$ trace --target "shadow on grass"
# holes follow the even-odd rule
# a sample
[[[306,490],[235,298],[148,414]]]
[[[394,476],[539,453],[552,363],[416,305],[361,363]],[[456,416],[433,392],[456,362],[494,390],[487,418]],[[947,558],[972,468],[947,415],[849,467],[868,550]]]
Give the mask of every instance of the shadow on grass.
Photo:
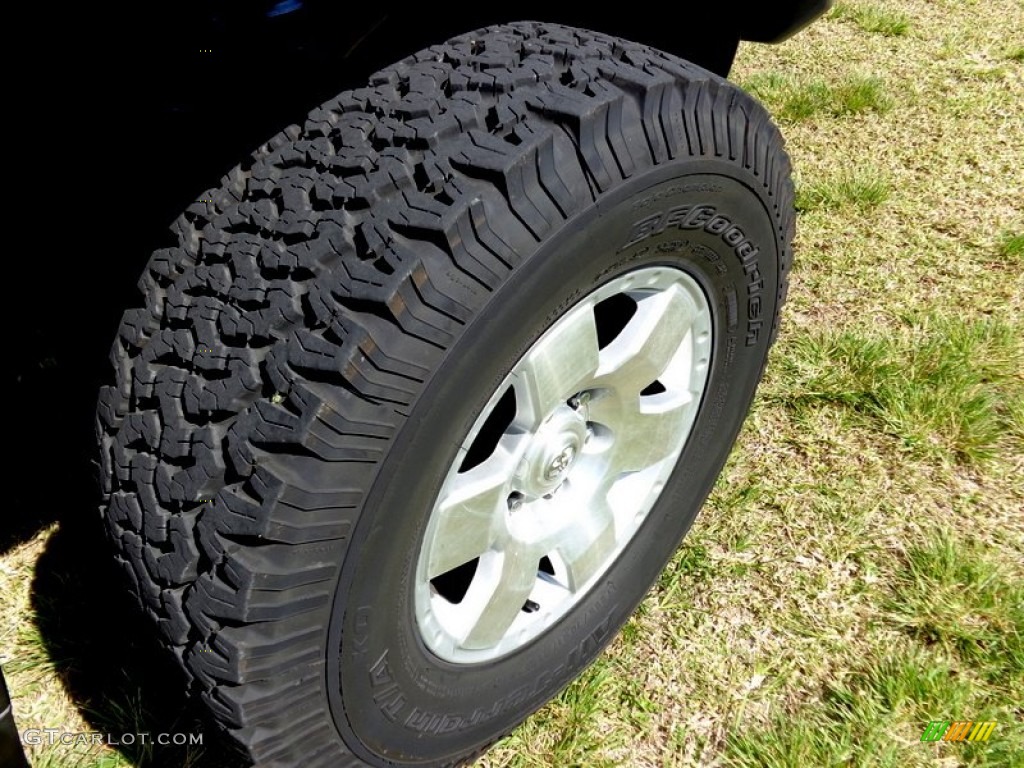
[[[104,733],[132,765],[174,768],[239,768],[250,764],[235,751],[232,745],[185,695],[186,680],[166,649],[156,640],[156,631],[135,606],[114,563],[98,520],[91,517],[80,522],[63,522],[36,563],[31,598],[46,651],[68,693],[93,731]],[[120,734],[149,734],[148,741],[154,743],[159,734],[195,734],[201,736],[201,745],[163,745],[119,738]]]

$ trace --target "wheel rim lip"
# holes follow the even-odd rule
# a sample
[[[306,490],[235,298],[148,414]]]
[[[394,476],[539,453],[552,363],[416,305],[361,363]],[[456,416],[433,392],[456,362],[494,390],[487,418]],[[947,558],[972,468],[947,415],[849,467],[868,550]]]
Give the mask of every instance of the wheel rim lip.
[[[417,560],[414,587],[414,606],[417,630],[427,649],[443,660],[454,664],[469,665],[493,661],[523,648],[549,630],[572,610],[608,572],[639,531],[676,467],[690,435],[706,391],[711,367],[713,320],[711,305],[701,284],[690,272],[678,266],[659,265],[638,268],[617,276],[589,293],[560,316],[522,355],[492,394],[462,442],[456,457],[450,465],[432,507]],[[620,293],[643,298],[668,290],[681,290],[695,304],[696,312],[673,359],[679,358],[686,343],[690,344],[690,357],[686,376],[693,398],[684,426],[677,434],[673,448],[666,457],[646,469],[656,468],[647,484],[647,492],[632,514],[633,524],[617,539],[613,550],[588,580],[535,618],[522,621],[518,617],[499,642],[485,648],[468,648],[461,645],[461,633],[453,631],[452,614],[459,611],[433,590],[427,568],[432,550],[437,544],[435,526],[438,516],[438,507],[470,447],[481,431],[485,422],[509,387],[513,386],[523,361],[573,313]],[[492,567],[496,558],[510,556],[505,551],[489,550],[480,556]],[[554,562],[560,558],[556,551],[546,554]],[[567,478],[576,467],[571,467],[563,478]]]

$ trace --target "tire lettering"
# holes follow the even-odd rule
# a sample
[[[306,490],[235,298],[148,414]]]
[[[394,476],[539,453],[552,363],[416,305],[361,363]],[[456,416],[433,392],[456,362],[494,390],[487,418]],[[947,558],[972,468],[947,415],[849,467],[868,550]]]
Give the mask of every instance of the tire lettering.
[[[658,231],[657,228],[662,220],[662,214],[657,214],[648,217],[637,222],[632,227],[629,239],[620,250],[640,242]]]
[[[699,229],[703,227],[711,221],[716,209],[712,206],[698,206],[687,218],[680,226],[686,229]]]
[[[420,710],[414,706],[409,715],[403,723],[408,729],[423,733],[446,733],[456,730],[463,722],[463,718],[456,716],[431,714]]]
[[[679,206],[669,210],[662,221],[659,225],[659,231],[675,226],[682,228],[683,223],[688,217],[693,206]]]
[[[619,250],[624,250],[641,242],[652,236],[673,228],[681,230],[700,229],[720,237],[726,245],[733,249],[747,277],[746,291],[747,295],[746,307],[747,325],[744,345],[752,346],[758,343],[765,325],[762,315],[764,280],[760,271],[759,258],[759,248],[750,241],[740,227],[736,225],[727,216],[717,213],[715,206],[699,204],[673,207],[660,213],[649,215],[634,223],[624,244]]]
[[[725,232],[731,228],[731,222],[724,217],[715,215],[705,226],[705,230],[713,234],[723,235],[724,237]]]
[[[369,621],[371,610],[369,606],[363,606],[356,609],[352,641],[352,658],[357,660],[366,655],[369,636]]]
[[[757,248],[752,245],[749,241],[743,241],[736,248],[736,254],[744,264],[750,258],[757,253]]]
[[[744,241],[745,237],[742,231],[738,227],[733,226],[722,235],[722,239],[731,247],[735,247]]]
[[[705,425],[702,429],[697,444],[702,448],[708,445],[717,438],[718,432],[715,428],[724,411],[730,388],[726,386],[720,386],[707,406],[707,412]],[[727,341],[722,370],[724,374],[731,365],[735,355],[737,337],[730,335]]]
[[[674,185],[666,189],[663,189],[646,196],[632,203],[631,208],[634,211],[649,207],[661,200],[667,198],[676,197],[681,194],[690,193],[716,193],[721,191],[721,187],[715,184],[707,183],[688,183],[680,185]]]
[[[729,331],[734,331],[738,321],[738,303],[736,289],[731,285],[722,292],[725,298],[726,306],[727,327]]]
[[[394,681],[387,659],[389,650],[385,650],[374,665],[369,670],[369,675],[373,699],[381,713],[392,722],[396,722],[405,705],[406,700],[400,689],[399,684]]]
[[[594,282],[599,282],[606,276],[620,270],[625,266],[632,262],[637,261],[648,255],[651,250],[650,246],[646,246],[633,252],[609,267],[594,275]]]

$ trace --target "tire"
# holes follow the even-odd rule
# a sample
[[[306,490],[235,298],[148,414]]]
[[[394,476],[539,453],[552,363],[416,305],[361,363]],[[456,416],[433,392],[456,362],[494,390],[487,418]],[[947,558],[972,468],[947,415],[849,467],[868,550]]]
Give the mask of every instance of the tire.
[[[595,658],[638,604],[687,531],[728,456],[760,379],[785,295],[794,220],[790,166],[779,134],[760,105],[728,82],[670,55],[604,35],[549,24],[519,23],[484,29],[428,49],[372,76],[369,87],[341,94],[263,145],[174,222],[174,244],[153,254],[140,282],[145,306],[126,312],[111,354],[117,380],[99,393],[98,420],[106,526],[141,605],[185,670],[190,689],[259,765],[348,766],[448,766],[471,759],[541,706]],[[477,496],[465,489],[492,469],[496,490]],[[438,569],[477,550],[477,559],[441,573]]]
[[[2,668],[0,668],[0,764],[9,768],[30,768],[22,747],[22,736],[15,723],[11,698],[3,675]]]

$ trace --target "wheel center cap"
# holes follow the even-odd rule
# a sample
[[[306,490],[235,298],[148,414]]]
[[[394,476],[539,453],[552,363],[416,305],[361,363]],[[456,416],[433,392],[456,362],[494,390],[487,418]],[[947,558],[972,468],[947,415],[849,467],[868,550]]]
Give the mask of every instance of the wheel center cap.
[[[586,422],[577,411],[567,406],[559,406],[534,434],[517,471],[515,481],[518,490],[525,494],[536,498],[552,492],[564,481],[571,468],[578,458],[587,434]]]
[[[575,446],[568,445],[554,458],[544,476],[549,480],[553,480],[558,478],[564,474],[575,458],[577,452]]]

